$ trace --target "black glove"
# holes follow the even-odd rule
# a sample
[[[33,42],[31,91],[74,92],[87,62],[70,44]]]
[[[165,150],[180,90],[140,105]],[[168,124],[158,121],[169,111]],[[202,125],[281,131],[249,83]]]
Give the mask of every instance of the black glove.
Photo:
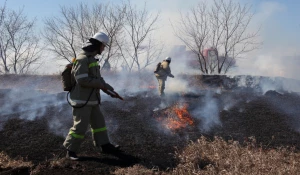
[[[108,95],[111,96],[113,98],[117,98],[115,95],[111,94]]]
[[[173,78],[174,78],[174,75],[171,74],[170,77]]]
[[[117,95],[113,93],[107,92],[108,95],[113,98],[117,98]],[[114,91],[113,90],[113,92],[114,92]]]
[[[110,90],[106,89],[102,91],[105,92],[105,93],[113,98],[118,98],[117,95],[118,94],[115,94],[114,90]]]
[[[114,88],[108,84],[106,82],[105,88],[109,90],[114,91]]]

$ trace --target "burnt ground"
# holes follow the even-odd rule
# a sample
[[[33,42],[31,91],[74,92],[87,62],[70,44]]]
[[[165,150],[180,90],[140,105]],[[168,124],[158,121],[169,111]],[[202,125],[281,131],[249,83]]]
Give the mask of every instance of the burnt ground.
[[[102,99],[101,109],[105,116],[110,137],[112,142],[121,146],[124,153],[117,155],[103,155],[92,144],[91,133],[88,131],[80,153],[81,161],[74,162],[64,159],[65,151],[62,146],[64,138],[72,124],[71,108],[65,101],[65,93],[44,93],[34,98],[27,98],[19,100],[13,104],[10,111],[0,112],[0,127],[0,152],[3,152],[13,159],[19,159],[32,162],[32,167],[0,167],[0,174],[111,174],[118,168],[134,166],[138,164],[150,169],[157,169],[166,171],[177,166],[177,160],[174,155],[176,151],[180,150],[191,141],[194,141],[203,135],[211,139],[215,136],[220,136],[226,140],[236,140],[242,143],[252,136],[256,138],[257,142],[267,149],[279,147],[294,147],[298,153],[300,149],[300,97],[298,93],[279,90],[271,90],[263,92],[253,86],[239,87],[233,81],[227,86],[221,84],[232,80],[221,81],[216,77],[205,80],[195,76],[191,85],[202,88],[192,92],[168,93],[164,101],[157,96],[156,89],[145,89],[136,93],[127,94],[125,90],[119,93],[124,96],[124,101],[113,99]],[[195,125],[191,125],[175,130],[171,130],[163,126],[164,119],[168,117],[167,111],[178,102],[188,104],[188,110],[195,121]],[[7,96],[12,90],[3,88],[0,92],[0,110],[7,108]],[[47,105],[41,107],[37,105],[25,107],[31,103],[36,103],[43,100]],[[163,102],[164,108],[158,108]]]

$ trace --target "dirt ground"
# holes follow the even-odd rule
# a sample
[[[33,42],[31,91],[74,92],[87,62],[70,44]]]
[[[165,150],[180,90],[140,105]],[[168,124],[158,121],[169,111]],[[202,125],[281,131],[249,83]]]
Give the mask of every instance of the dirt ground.
[[[71,108],[65,101],[66,92],[54,93],[47,93],[43,92],[33,98],[20,99],[10,105],[13,110],[7,111],[8,95],[12,93],[12,85],[7,85],[0,90],[0,136],[0,151],[7,155],[12,159],[32,162],[33,166],[25,166],[11,167],[0,163],[0,174],[111,174],[119,168],[141,165],[150,169],[158,169],[164,171],[174,168],[178,163],[174,155],[176,151],[180,150],[186,146],[190,141],[194,141],[203,135],[211,139],[215,136],[219,136],[226,140],[233,139],[242,143],[252,136],[256,138],[257,142],[267,149],[279,147],[294,147],[296,151],[300,151],[300,95],[296,92],[289,92],[281,90],[270,90],[263,92],[254,86],[239,87],[232,79],[224,79],[219,76],[206,78],[195,76],[190,78],[190,85],[199,89],[191,92],[168,93],[163,101],[158,97],[156,89],[144,89],[133,94],[126,94],[125,90],[119,94],[126,100],[110,99],[102,99],[101,110],[105,116],[110,139],[114,144],[119,144],[124,152],[118,155],[103,155],[93,146],[90,131],[88,132],[79,154],[81,161],[69,161],[64,158],[66,152],[62,146],[65,137],[72,124]],[[172,108],[175,104],[187,104],[187,109],[194,121],[194,125],[188,125],[175,130],[165,127],[166,122]],[[38,103],[37,100],[43,100],[47,105],[41,107],[37,105],[33,108],[26,108],[27,103]],[[6,78],[0,77],[2,81]]]

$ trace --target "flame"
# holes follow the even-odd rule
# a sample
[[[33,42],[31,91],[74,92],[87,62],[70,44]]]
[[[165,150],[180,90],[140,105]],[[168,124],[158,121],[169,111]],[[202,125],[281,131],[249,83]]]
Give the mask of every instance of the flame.
[[[168,129],[172,130],[176,130],[181,128],[185,128],[187,125],[187,124],[177,120],[168,118],[166,121],[166,123],[165,125]]]
[[[143,84],[139,86],[139,88],[146,89],[155,89],[158,87],[156,86],[154,81],[150,81],[145,84],[143,82]]]
[[[192,118],[187,109],[188,107],[188,105],[186,104],[184,104],[183,107],[179,108],[176,108],[175,106],[174,110],[177,115],[181,120],[182,121],[184,121],[190,125],[193,125],[194,123],[193,119]]]
[[[168,129],[175,130],[179,129],[184,128],[189,125],[194,125],[194,121],[189,113],[187,109],[189,105],[185,104],[182,106],[175,105],[172,109],[172,110],[177,116],[177,118],[167,117],[165,125]]]
[[[149,89],[156,89],[156,86],[152,85],[148,86]]]
[[[140,88],[147,89],[156,89],[157,87],[153,85],[148,85],[150,86],[140,86]]]

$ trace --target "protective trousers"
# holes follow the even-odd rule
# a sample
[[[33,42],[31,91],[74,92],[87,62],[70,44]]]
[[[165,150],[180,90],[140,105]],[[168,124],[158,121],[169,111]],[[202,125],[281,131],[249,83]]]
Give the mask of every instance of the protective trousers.
[[[159,94],[162,98],[164,95],[165,83],[165,79],[163,78],[157,78],[159,86],[159,90],[158,88],[159,92]]]
[[[71,128],[69,133],[65,140],[64,144],[63,142],[64,147],[71,151],[77,152],[80,146],[84,139],[85,134],[88,127],[90,125],[92,133],[94,144],[96,146],[105,145],[103,144],[109,143],[109,140],[105,123],[104,117],[100,109],[99,105],[88,106],[88,105],[81,108],[73,108],[73,127]]]

